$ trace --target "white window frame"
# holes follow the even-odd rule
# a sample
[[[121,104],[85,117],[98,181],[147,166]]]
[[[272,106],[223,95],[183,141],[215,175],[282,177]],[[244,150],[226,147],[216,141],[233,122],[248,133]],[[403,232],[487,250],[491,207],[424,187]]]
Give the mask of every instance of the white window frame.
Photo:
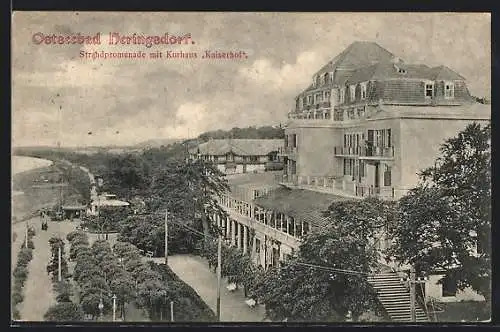
[[[334,74],[335,73],[331,72],[329,74],[329,79],[330,83],[333,83],[334,79]]]
[[[366,96],[367,92],[367,82],[364,82],[360,84],[361,88],[361,99],[364,100],[366,99],[367,95]]]
[[[307,103],[308,105],[312,105],[313,103],[313,95],[308,95],[307,98]]]
[[[352,85],[349,87],[350,91],[350,101],[354,101],[355,99],[355,97],[356,85]]]
[[[426,99],[430,99],[434,98],[434,89],[435,87],[434,82],[430,81],[424,81],[424,96]],[[427,87],[429,84],[432,88],[432,94],[431,96],[427,96]]]
[[[445,99],[453,99],[454,97],[454,82],[448,81],[444,81],[444,86],[443,84],[444,91],[444,95]],[[447,95],[447,88],[448,86],[452,88],[449,89],[450,92],[451,90],[450,95]]]

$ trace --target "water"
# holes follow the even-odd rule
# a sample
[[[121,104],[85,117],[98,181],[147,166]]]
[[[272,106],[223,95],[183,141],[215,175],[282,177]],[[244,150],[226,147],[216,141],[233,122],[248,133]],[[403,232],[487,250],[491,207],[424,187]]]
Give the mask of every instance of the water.
[[[11,167],[12,171],[12,175],[27,171],[38,168],[50,166],[53,162],[45,159],[28,157],[20,156],[12,156]]]

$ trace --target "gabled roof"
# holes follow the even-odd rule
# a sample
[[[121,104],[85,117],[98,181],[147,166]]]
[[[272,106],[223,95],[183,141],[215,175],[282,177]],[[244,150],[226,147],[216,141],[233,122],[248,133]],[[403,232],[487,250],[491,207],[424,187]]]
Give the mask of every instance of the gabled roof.
[[[197,148],[191,149],[189,153],[199,153],[202,155],[224,155],[231,152],[237,155],[250,155],[259,156],[266,155],[274,151],[278,151],[284,144],[282,139],[224,139],[222,140],[211,140],[205,143],[200,144]]]

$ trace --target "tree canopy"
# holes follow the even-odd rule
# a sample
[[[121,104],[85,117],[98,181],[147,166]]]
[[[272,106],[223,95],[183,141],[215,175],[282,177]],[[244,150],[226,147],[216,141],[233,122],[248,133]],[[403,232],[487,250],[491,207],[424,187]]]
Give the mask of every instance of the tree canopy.
[[[472,288],[489,300],[491,291],[491,128],[489,124],[482,126],[476,122],[469,125],[455,137],[445,140],[440,149],[441,154],[435,165],[422,171],[420,184],[400,200],[396,226],[393,233],[394,243],[390,252],[399,262],[413,264],[423,273],[442,271],[448,277],[456,281],[459,289]]]

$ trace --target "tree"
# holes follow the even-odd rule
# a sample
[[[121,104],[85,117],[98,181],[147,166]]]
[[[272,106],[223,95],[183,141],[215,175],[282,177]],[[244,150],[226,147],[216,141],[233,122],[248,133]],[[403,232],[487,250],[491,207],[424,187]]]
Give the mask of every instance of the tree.
[[[54,289],[56,294],[56,301],[59,302],[71,302],[71,296],[73,295],[73,291],[71,283],[68,281],[60,281],[62,282],[58,282],[54,283]]]
[[[381,228],[391,221],[394,209],[394,203],[381,201],[377,199],[370,198],[361,201],[357,200],[334,202],[325,213],[327,221],[307,235],[299,248],[298,255],[278,268],[270,269],[257,278],[252,293],[266,304],[266,314],[272,319],[281,320],[286,318],[295,321],[342,321],[350,310],[355,321],[366,311],[382,312],[382,308],[374,290],[368,282],[367,275],[378,270],[378,254],[374,245],[374,239]],[[310,265],[318,266],[327,268],[315,268]]]
[[[76,322],[84,320],[84,314],[80,306],[74,303],[70,302],[62,302],[56,304],[49,308],[47,312],[44,315],[44,321],[61,322]]]
[[[446,140],[441,147],[441,155],[436,161],[435,166],[423,170],[420,175],[421,181],[419,185],[400,201],[397,226],[394,231],[395,241],[390,253],[403,263],[415,264],[423,273],[430,273],[437,270],[445,271],[446,276],[456,281],[459,290],[470,286],[489,301],[491,293],[491,128],[489,124],[484,126],[474,123],[469,125],[455,137]]]
[[[153,211],[168,209],[172,213],[185,222],[194,222],[199,214],[203,228],[203,232],[207,237],[210,233],[215,234],[215,230],[210,228],[214,226],[209,219],[214,213],[221,215],[226,215],[225,211],[218,205],[217,199],[225,192],[229,189],[227,182],[223,175],[213,164],[198,160],[188,162],[173,160],[168,163],[154,175],[154,182],[151,187],[151,198],[150,205]]]
[[[58,237],[51,237],[49,240],[49,244],[51,248],[52,256],[47,266],[47,272],[52,274],[53,280],[56,280],[58,276],[59,262],[59,247],[61,251],[61,275],[64,279],[68,274],[68,267],[67,262],[65,258],[65,250],[64,252],[65,247],[64,240]]]

